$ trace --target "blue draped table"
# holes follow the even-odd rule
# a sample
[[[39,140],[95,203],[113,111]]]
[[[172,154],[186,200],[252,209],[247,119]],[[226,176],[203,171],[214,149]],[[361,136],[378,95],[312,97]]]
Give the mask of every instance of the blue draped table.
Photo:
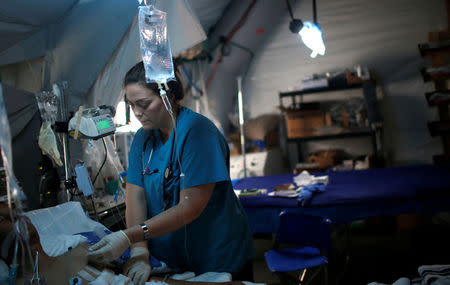
[[[450,210],[450,168],[431,165],[422,165],[418,166],[410,166],[331,172],[317,173],[313,175],[329,175],[329,182],[324,193],[315,193],[308,208],[299,206],[295,198],[274,197],[266,195],[253,196],[240,198],[241,203],[247,213],[252,233],[274,233],[278,225],[278,215],[284,208],[293,208],[305,214],[317,215],[330,218],[334,223],[347,223],[353,221],[376,216],[401,214],[406,213],[426,213]],[[245,178],[234,182],[234,189],[238,190],[254,188],[267,189],[269,194],[277,185],[293,183],[293,174],[282,174],[278,175]]]

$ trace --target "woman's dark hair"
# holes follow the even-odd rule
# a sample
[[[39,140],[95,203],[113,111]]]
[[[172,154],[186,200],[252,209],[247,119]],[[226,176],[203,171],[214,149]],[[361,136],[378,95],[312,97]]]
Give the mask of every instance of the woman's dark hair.
[[[143,62],[141,61],[134,66],[126,73],[123,84],[125,88],[128,84],[139,84],[148,88],[154,92],[155,94],[160,95],[158,85],[155,83],[147,83],[145,76],[145,70]],[[183,99],[184,95],[183,88],[181,84],[177,73],[175,72],[176,81],[173,80],[168,82],[167,84],[170,89],[168,93],[173,94],[176,102]]]

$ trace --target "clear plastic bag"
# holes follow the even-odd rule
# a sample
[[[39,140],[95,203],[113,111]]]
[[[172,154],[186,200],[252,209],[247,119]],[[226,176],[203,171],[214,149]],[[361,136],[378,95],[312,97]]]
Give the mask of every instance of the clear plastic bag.
[[[35,95],[38,105],[38,106],[41,116],[43,122],[49,122],[52,124],[54,124],[57,118],[58,108],[58,98],[55,92],[49,91],[43,91],[36,94]]]
[[[43,154],[45,155],[49,155],[55,162],[58,166],[63,166],[60,156],[55,135],[51,127],[51,125],[49,121],[47,121],[42,124],[38,140],[38,144],[41,149]]]
[[[13,168],[13,163],[12,152],[10,127],[5,105],[3,98],[2,88],[0,84],[0,147],[3,164],[5,170],[7,186],[7,197],[11,218],[13,218],[12,212],[14,208],[17,214],[22,212],[22,205],[21,200],[24,200],[26,197],[24,193],[20,187],[15,176]],[[12,222],[14,223],[14,219]]]
[[[102,163],[105,158],[105,148],[103,144],[102,140],[91,140],[87,141],[83,146],[83,150],[82,159],[84,161],[85,165],[91,172],[91,179],[98,174],[98,178],[93,182],[95,189],[103,188],[105,178],[109,177],[113,177],[113,179],[118,179],[120,173],[124,171],[123,167],[120,161],[120,159],[115,149],[114,144],[111,139],[111,137],[105,137],[104,140],[106,147],[107,151],[105,164],[102,169]]]
[[[64,99],[63,93],[67,86],[67,82],[62,82],[53,84],[52,91],[45,91],[35,94],[42,120],[42,124],[38,140],[38,144],[44,155],[49,155],[58,166],[62,166],[63,165],[61,160],[59,151],[58,149],[56,137],[51,127],[58,120],[65,120]]]
[[[139,26],[140,42],[142,57],[146,73],[146,81],[149,83],[153,82],[164,83],[175,79],[172,57],[167,31],[167,26],[166,13],[155,8],[153,4],[146,6],[139,6]]]

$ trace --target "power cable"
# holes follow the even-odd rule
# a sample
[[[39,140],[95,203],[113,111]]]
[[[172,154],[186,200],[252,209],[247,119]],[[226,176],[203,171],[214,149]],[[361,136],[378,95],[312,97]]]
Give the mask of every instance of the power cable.
[[[293,18],[294,20],[294,18],[291,6],[289,2],[289,0],[286,0],[288,10],[292,20]]]
[[[104,146],[105,154],[104,159],[92,183],[92,185],[95,185],[95,183],[102,169],[105,164],[107,157],[107,150],[106,143],[104,138],[103,136],[102,141]],[[98,222],[99,221],[99,217],[97,212],[96,210],[95,203],[93,199],[92,195],[90,195],[90,198],[95,215],[95,216]],[[95,189],[95,186],[94,187]]]
[[[314,3],[312,3],[313,5],[313,21],[316,25],[317,23],[317,19],[316,4],[316,0],[311,1]]]
[[[104,146],[105,152],[104,160],[103,161],[94,179],[93,180],[92,184],[95,185],[95,183],[102,169],[105,164],[107,157],[107,148],[106,143],[104,138],[103,136],[102,141]]]

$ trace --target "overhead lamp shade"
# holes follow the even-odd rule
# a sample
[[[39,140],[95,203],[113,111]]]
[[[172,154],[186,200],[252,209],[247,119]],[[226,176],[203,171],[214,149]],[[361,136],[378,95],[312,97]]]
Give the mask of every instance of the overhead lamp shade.
[[[313,58],[314,58],[318,55],[316,54],[324,55],[325,53],[325,45],[323,39],[322,32],[320,28],[317,24],[310,22],[303,22],[303,26],[299,32],[298,33],[300,36],[303,42],[308,48],[312,50],[312,53],[309,55]]]
[[[292,19],[292,20],[289,24],[289,28],[292,33],[299,33],[299,32],[303,26],[303,22],[299,19]]]

